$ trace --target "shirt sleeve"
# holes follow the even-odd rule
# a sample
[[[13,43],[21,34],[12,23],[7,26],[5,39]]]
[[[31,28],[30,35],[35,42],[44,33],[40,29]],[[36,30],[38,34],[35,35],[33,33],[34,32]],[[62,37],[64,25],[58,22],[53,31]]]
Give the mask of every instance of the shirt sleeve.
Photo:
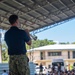
[[[24,37],[24,41],[27,42],[31,40],[31,39],[28,34],[24,31],[23,30]]]

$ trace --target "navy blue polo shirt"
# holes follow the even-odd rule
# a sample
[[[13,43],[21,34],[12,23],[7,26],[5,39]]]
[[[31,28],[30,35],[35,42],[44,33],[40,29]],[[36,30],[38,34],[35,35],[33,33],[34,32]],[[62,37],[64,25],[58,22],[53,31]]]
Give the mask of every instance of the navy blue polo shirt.
[[[15,26],[12,27],[5,33],[5,37],[4,38],[6,43],[8,47],[8,54],[11,55],[16,55],[25,54],[26,52],[26,47],[25,42],[27,42],[31,39],[30,38],[27,33],[23,30],[20,29]]]

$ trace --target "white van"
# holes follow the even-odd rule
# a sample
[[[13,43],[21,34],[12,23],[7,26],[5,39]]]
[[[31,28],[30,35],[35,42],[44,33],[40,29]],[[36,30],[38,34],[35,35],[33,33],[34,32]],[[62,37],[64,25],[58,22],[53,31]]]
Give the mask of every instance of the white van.
[[[55,70],[58,71],[58,64],[62,65],[61,66],[61,71],[63,71],[64,73],[65,69],[64,60],[62,59],[53,59],[52,61],[52,65],[56,66],[55,67]]]
[[[35,68],[35,75],[39,75],[40,69],[39,65],[38,67],[37,65]],[[42,73],[46,75],[47,73],[47,67],[43,66],[43,72]]]

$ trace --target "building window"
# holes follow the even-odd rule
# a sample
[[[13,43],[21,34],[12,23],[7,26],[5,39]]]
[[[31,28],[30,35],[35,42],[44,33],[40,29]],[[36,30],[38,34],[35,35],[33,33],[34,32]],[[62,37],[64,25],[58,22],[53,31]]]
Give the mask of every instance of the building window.
[[[40,59],[43,60],[45,58],[43,56],[43,52],[40,52]]]
[[[73,51],[73,58],[75,58],[75,51]]]
[[[48,65],[48,69],[51,68],[51,65]]]
[[[61,56],[61,52],[48,52],[48,56]]]
[[[68,51],[68,59],[70,59],[70,51]]]

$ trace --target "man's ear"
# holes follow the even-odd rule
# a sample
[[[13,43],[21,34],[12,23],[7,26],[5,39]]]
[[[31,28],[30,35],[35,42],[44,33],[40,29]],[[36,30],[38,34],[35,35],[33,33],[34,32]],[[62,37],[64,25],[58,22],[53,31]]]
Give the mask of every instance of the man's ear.
[[[18,23],[18,20],[16,20],[16,23]]]

